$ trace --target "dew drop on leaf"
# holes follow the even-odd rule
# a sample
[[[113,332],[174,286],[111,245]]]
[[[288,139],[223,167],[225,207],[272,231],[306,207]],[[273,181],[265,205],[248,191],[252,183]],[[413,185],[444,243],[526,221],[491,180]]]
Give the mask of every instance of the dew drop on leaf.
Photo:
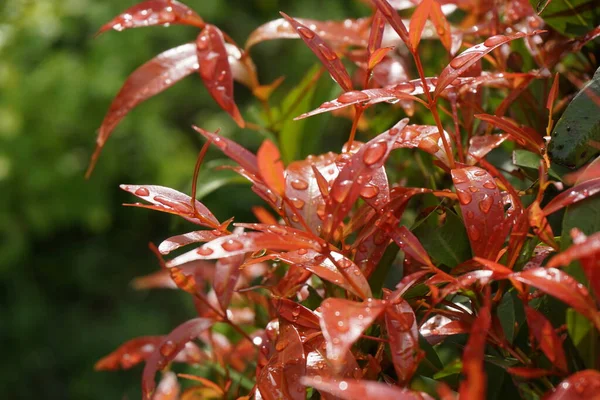
[[[162,356],[166,357],[170,357],[175,350],[176,348],[175,342],[168,340],[161,346],[159,350]]]
[[[150,194],[148,189],[143,187],[141,187],[137,189],[134,194],[138,196],[147,196]]]
[[[350,190],[352,187],[352,181],[343,181],[338,184],[340,185],[335,185],[331,190],[331,198],[337,202],[338,203],[342,203],[346,198],[350,192]]]
[[[469,52],[471,53],[465,53],[460,55],[455,58],[450,62],[450,66],[455,69],[458,69],[462,67],[466,64],[471,60],[479,56],[478,53],[474,52]]]
[[[375,197],[379,194],[379,190],[378,187],[370,185],[366,185],[361,189],[360,194],[363,198],[367,199],[371,199]]]
[[[472,200],[472,196],[470,193],[465,191],[461,189],[457,189],[457,193],[459,200],[462,205],[466,205],[470,204]]]
[[[206,247],[202,247],[197,250],[197,253],[202,256],[209,256],[215,252],[211,249]]]
[[[358,101],[365,101],[369,100],[369,96],[366,94],[362,92],[358,91],[348,91],[338,97],[337,101],[341,103],[350,103]]]
[[[497,185],[493,182],[489,180],[483,184],[483,188],[484,187],[488,189],[496,189]]]
[[[301,26],[297,28],[297,30],[304,38],[309,39],[309,40],[314,38],[315,34],[314,32],[309,29],[305,27],[301,27]]]
[[[306,190],[308,187],[308,183],[305,181],[301,179],[296,179],[291,182],[291,185],[294,189],[299,190]]]
[[[469,234],[470,238],[474,241],[478,241],[480,238],[480,232],[478,228],[474,225],[470,225],[468,229]]]
[[[363,155],[363,160],[366,165],[372,165],[379,162],[383,158],[387,151],[387,144],[384,142],[378,142],[372,144],[368,146]]]
[[[487,47],[491,47],[496,46],[509,40],[508,39],[507,37],[503,35],[496,35],[489,38],[484,41],[484,45]]]
[[[485,194],[483,198],[479,203],[479,208],[482,212],[487,214],[490,210],[493,204],[493,199],[490,195]]]

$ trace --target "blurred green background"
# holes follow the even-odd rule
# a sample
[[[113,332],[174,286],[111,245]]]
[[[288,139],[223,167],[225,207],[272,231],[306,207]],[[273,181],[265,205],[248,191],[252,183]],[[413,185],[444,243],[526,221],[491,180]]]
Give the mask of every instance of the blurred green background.
[[[119,183],[158,184],[188,192],[196,155],[203,142],[190,127],[193,123],[208,129],[220,128],[254,150],[263,138],[255,132],[238,130],[228,116],[218,109],[196,76],[192,76],[134,110],[117,129],[104,150],[91,180],[82,178],[95,142],[95,134],[111,101],[129,73],[155,55],[178,44],[194,40],[197,30],[180,26],[148,28],[108,33],[94,40],[96,29],[136,1],[108,0],[6,0],[0,3],[0,342],[2,347],[0,390],[4,399],[134,399],[140,396],[141,365],[129,371],[93,372],[93,363],[128,339],[141,335],[164,334],[193,315],[194,309],[186,295],[167,290],[135,292],[129,284],[134,277],[154,272],[159,266],[146,245],[194,228],[173,216],[120,206],[134,199],[118,189]],[[260,24],[279,17],[279,9],[295,16],[323,19],[357,16],[364,10],[357,2],[310,0],[191,0],[187,3],[206,20],[220,27],[240,43]],[[263,84],[285,74],[284,94],[317,60],[297,41],[277,41],[258,45],[253,51]],[[247,185],[222,187],[202,200],[223,220],[235,214],[238,220],[250,220],[249,205],[257,201]],[[236,97],[246,118],[258,113],[246,89],[236,85]],[[339,123],[324,117],[316,123],[330,136]],[[322,134],[312,130],[315,137],[308,140],[318,147]],[[222,157],[212,148],[208,158]]]

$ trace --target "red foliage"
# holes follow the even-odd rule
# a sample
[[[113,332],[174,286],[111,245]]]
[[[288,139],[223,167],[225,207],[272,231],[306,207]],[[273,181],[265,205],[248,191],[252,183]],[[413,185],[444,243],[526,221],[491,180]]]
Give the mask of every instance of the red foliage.
[[[136,288],[176,287],[192,295],[198,315],[166,335],[132,339],[97,363],[96,369],[129,368],[145,360],[142,387],[145,398],[163,399],[253,396],[257,399],[305,399],[308,390],[324,399],[429,399],[432,393],[444,398],[484,399],[495,377],[486,375],[486,362],[494,363],[513,376],[500,379],[515,392],[555,399],[592,398],[600,386],[598,371],[586,370],[572,346],[583,346],[582,339],[563,348],[564,317],[544,308],[550,295],[586,318],[587,336],[597,345],[600,245],[598,233],[563,232],[560,242],[555,236],[550,215],[566,207],[577,207],[600,191],[596,162],[583,172],[563,178],[576,186],[553,196],[547,176],[556,177],[541,129],[552,130],[554,110],[564,106],[560,93],[567,91],[550,70],[567,71],[562,59],[567,53],[576,52],[600,33],[598,28],[576,39],[565,38],[535,14],[528,2],[479,2],[440,0],[365,0],[373,15],[344,21],[318,21],[284,16],[257,28],[241,49],[223,32],[177,1],[153,0],[135,5],[101,28],[100,32],[160,24],[186,24],[200,28],[196,41],[168,50],[133,72],[115,98],[101,126],[89,171],[114,128],[134,107],[197,70],[213,100],[241,126],[271,134],[254,153],[222,135],[194,127],[206,140],[197,168],[211,143],[238,165],[231,168],[249,181],[254,192],[268,205],[251,208],[259,223],[220,222],[202,202],[175,190],[154,185],[122,185],[123,189],[149,203],[132,205],[174,214],[204,229],[166,238],[157,249],[163,270],[135,281]],[[330,152],[283,164],[278,144],[281,140],[276,122],[264,128],[245,121],[232,92],[234,79],[246,85],[270,115],[269,100],[281,81],[261,86],[248,49],[266,40],[301,38],[345,93],[296,119],[333,111],[354,120],[348,141],[338,153]],[[181,392],[173,372],[164,372],[158,387],[154,376],[173,362],[216,366],[218,380],[184,375],[200,384]],[[542,163],[535,176],[537,165],[511,171],[487,154],[503,147],[515,148]],[[392,113],[401,113],[397,103],[412,117],[416,107],[423,111],[412,119],[398,117],[390,129],[374,132],[377,103],[387,103]],[[448,62],[425,58],[425,40],[438,38],[444,56],[459,54]],[[457,364],[463,379],[437,379],[436,387],[424,387],[430,374],[458,373]],[[589,68],[585,62],[564,75],[573,82],[581,82]],[[572,276],[571,262],[578,262],[593,291]],[[197,244],[194,248],[163,261],[161,256]],[[463,20],[448,16],[449,6],[460,9]],[[560,249],[570,233],[574,244],[561,253]],[[463,352],[442,367],[440,358]],[[524,71],[523,56],[538,69]],[[397,9],[410,16],[408,29]],[[367,133],[373,134],[363,143],[354,138]],[[520,51],[510,42],[525,39]],[[437,67],[438,76],[424,75]],[[292,117],[293,106],[282,115]]]

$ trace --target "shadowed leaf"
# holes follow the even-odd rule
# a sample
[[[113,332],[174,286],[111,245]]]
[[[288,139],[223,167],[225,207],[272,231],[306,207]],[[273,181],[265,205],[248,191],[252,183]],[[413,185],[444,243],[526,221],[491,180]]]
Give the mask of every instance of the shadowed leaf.
[[[368,399],[389,400],[432,400],[433,398],[425,393],[412,391],[407,389],[396,387],[380,382],[361,380],[346,380],[340,381],[331,379],[325,379],[319,376],[314,377],[306,377],[302,379],[302,383],[315,388],[322,392],[325,392],[344,400],[364,400]]]
[[[530,331],[537,341],[541,349],[549,360],[559,369],[562,371],[567,371],[567,363],[565,354],[563,349],[562,342],[555,331],[550,322],[543,314],[528,306],[525,306],[525,313]]]
[[[588,370],[579,371],[565,379],[558,385],[554,391],[550,392],[546,398],[548,400],[586,400],[596,398],[600,389],[600,372],[595,370],[588,369]]]
[[[409,382],[415,372],[422,355],[419,345],[419,332],[415,315],[412,309],[408,303],[402,299],[400,299],[389,306],[385,312],[385,319],[389,340],[392,359],[400,384],[404,385]]]
[[[550,201],[543,209],[543,214],[546,216],[551,214],[563,208],[597,194],[600,192],[600,178],[596,178],[585,181],[561,193]]]

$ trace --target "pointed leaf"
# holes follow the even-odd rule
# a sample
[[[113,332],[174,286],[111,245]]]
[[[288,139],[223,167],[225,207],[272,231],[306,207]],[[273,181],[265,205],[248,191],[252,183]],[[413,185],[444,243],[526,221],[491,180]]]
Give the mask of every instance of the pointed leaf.
[[[437,33],[439,37],[442,44],[450,54],[454,54],[453,43],[453,39],[450,25],[443,12],[440,2],[434,0],[431,2],[430,19],[434,25]],[[456,36],[460,36],[460,33],[457,33]]]
[[[488,153],[502,144],[510,136],[505,134],[499,134],[495,135],[491,135],[477,136],[472,137],[469,141],[469,145],[467,159],[467,164],[474,165],[478,163],[480,159],[484,158]]]
[[[518,32],[510,35],[499,35],[493,36],[487,39],[482,43],[476,45],[466,50],[453,59],[444,69],[439,76],[438,83],[435,89],[434,96],[439,96],[443,90],[457,78],[465,72],[474,64],[486,55],[495,49],[513,40],[525,37],[540,34],[539,30],[529,33]],[[376,0],[379,1],[386,1],[384,0]]]
[[[154,205],[145,207],[169,213],[178,215],[193,223],[206,226],[213,227],[218,226],[219,222],[215,217],[203,204],[196,200],[195,203],[196,213],[194,213],[191,197],[175,190],[166,187],[149,185],[119,185],[122,189]],[[144,207],[142,204],[134,204],[135,206]]]
[[[241,273],[240,267],[244,261],[244,254],[240,254],[235,256],[219,259],[216,264],[213,285],[214,290],[222,310],[224,311],[228,309],[233,293]]]
[[[442,139],[439,130],[436,126],[426,125],[407,125],[402,131],[394,147],[397,148],[418,148],[434,156],[439,160],[446,165],[449,165],[449,160],[444,148]],[[452,144],[452,139],[448,132],[443,131],[447,142]]]
[[[567,361],[561,341],[550,322],[544,315],[529,306],[525,306],[525,312],[529,329],[531,333],[537,341],[541,349],[552,364],[562,371],[567,371]]]
[[[409,382],[415,372],[422,355],[419,345],[419,330],[414,312],[408,303],[404,299],[400,299],[389,306],[385,312],[385,317],[386,325],[394,367],[400,384],[403,385]]]
[[[424,266],[431,266],[433,265],[426,251],[413,233],[404,226],[394,226],[391,231],[387,232],[391,239],[408,255]]]
[[[282,298],[272,300],[273,305],[278,315],[282,318],[297,326],[298,325],[305,327],[311,328],[316,330],[320,330],[319,319],[311,310],[291,300]]]
[[[297,31],[301,38],[319,59],[327,69],[333,78],[340,86],[345,91],[352,91],[352,81],[342,62],[333,49],[330,48],[320,36],[306,26],[284,13],[280,13],[294,28]]]
[[[229,59],[222,32],[215,26],[207,24],[196,40],[197,57],[200,64],[199,73],[206,87],[213,98],[223,110],[230,114],[235,121],[240,127],[244,127],[244,121],[233,98],[233,75]]]
[[[326,342],[327,356],[330,361],[338,368],[342,366],[344,361],[343,358],[355,341],[359,339],[362,334],[379,316],[384,310],[387,304],[384,300],[368,299],[364,302],[360,303],[343,299],[329,298],[322,302],[321,308],[320,325]]]
[[[179,400],[180,385],[179,385],[176,374],[173,372],[169,371],[164,373],[155,392],[153,396],[153,400]]]
[[[369,56],[369,60],[381,47],[382,41],[386,25],[386,21],[383,15],[380,10],[376,10],[374,14],[370,29],[370,33],[367,48]]]
[[[207,242],[212,240],[223,235],[222,231],[214,230],[213,231],[207,230],[202,231],[195,231],[184,234],[171,237],[165,240],[160,244],[158,248],[161,254],[167,254],[184,246],[195,243],[203,242]]]
[[[174,359],[181,350],[185,347],[187,343],[197,338],[203,332],[211,327],[213,323],[212,319],[202,318],[198,318],[187,321],[176,328],[169,334],[165,337],[161,343],[147,360],[143,372],[142,385],[143,397],[150,400],[156,386],[155,377],[157,370],[161,370],[166,367],[168,363]]]
[[[125,29],[161,25],[180,24],[196,26],[202,29],[206,23],[192,10],[185,5],[175,0],[146,0],[127,9],[119,15],[109,22],[102,26],[97,35],[101,34],[111,29],[121,31]]]
[[[600,193],[600,178],[595,178],[583,182],[561,193],[550,201],[543,209],[544,216],[547,216],[563,208],[597,194]]]
[[[592,399],[598,396],[598,392],[600,389],[600,372],[590,369],[585,369],[587,370],[577,372],[573,374],[556,386],[556,389],[548,395],[547,400],[585,400]]]
[[[393,386],[380,382],[361,380],[345,380],[341,381],[330,379],[326,379],[319,376],[313,377],[304,377],[301,383],[315,388],[322,392],[325,392],[344,400],[365,400],[369,399],[386,400],[432,400],[433,398],[427,394]]]
[[[486,114],[476,114],[475,117],[481,120],[485,121],[502,130],[515,138],[517,142],[535,153],[542,154],[545,144],[545,143],[541,135],[536,131],[531,128],[518,126],[507,118]]]
[[[452,170],[452,177],[460,203],[464,221],[474,255],[494,261],[506,238],[507,232],[504,232],[503,223],[505,218],[502,197],[493,177],[486,170],[476,167],[468,167]]]
[[[390,4],[387,0],[371,0],[371,3],[375,5],[379,11],[383,14],[390,26],[394,29],[401,39],[407,46],[407,47],[411,48],[411,43],[408,32],[401,18],[396,11]]]
[[[433,0],[422,0],[417,7],[414,12],[410,20],[409,31],[409,36],[411,45],[414,50],[418,49],[421,38],[425,24],[430,14],[432,7],[432,3],[437,3]]]
[[[280,195],[283,195],[285,191],[285,187],[284,168],[278,148],[269,140],[265,140],[257,152],[257,158],[258,166],[262,179],[269,188]]]

